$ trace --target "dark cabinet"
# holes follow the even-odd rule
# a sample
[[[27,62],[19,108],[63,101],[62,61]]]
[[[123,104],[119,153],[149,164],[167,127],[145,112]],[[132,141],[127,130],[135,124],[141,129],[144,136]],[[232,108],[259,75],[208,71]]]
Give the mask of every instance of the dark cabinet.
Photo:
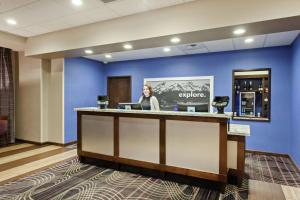
[[[270,121],[271,115],[270,103],[271,101],[271,69],[257,69],[253,70],[233,70],[233,77],[232,92],[233,90],[232,99],[232,103],[233,119],[240,120]]]

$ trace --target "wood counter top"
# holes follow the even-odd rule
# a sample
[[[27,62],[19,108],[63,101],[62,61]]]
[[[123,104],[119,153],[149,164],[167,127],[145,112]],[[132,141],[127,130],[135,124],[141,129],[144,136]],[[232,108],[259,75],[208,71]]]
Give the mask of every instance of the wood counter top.
[[[200,117],[217,118],[230,119],[231,117],[231,113],[219,114],[215,113],[197,112],[191,112],[171,111],[158,111],[138,110],[133,110],[113,109],[100,109],[96,107],[88,107],[84,108],[77,108],[73,109],[76,111],[91,112],[113,113],[116,113],[123,114],[121,113],[132,114],[150,115],[167,116],[179,116],[196,117]]]

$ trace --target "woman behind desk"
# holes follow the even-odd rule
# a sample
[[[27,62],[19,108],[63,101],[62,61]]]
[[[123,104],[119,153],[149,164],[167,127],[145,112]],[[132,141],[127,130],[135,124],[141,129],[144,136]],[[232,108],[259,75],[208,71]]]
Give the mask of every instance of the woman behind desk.
[[[159,103],[156,97],[154,96],[153,95],[152,87],[149,85],[144,85],[143,88],[143,93],[139,100],[139,102],[141,105],[143,110],[147,110],[158,111],[160,110],[159,105]]]

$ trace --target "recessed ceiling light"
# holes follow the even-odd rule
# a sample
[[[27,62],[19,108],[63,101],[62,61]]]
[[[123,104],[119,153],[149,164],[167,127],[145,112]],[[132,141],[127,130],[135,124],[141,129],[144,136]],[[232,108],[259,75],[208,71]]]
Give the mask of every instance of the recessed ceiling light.
[[[172,37],[170,41],[173,43],[179,43],[181,41],[180,38],[176,37],[173,37],[173,39]]]
[[[245,43],[251,43],[255,40],[252,38],[247,38],[246,40],[245,38]]]
[[[81,6],[83,2],[81,1],[83,0],[72,0],[72,4],[76,6]]]
[[[108,59],[112,58],[112,55],[110,54],[105,54],[105,58],[109,58]]]
[[[169,47],[164,47],[163,50],[165,52],[170,52],[171,50],[171,48]]]
[[[123,48],[128,50],[133,48],[131,44],[125,44],[124,43]]]
[[[10,25],[16,25],[17,24],[16,20],[9,18],[10,19],[6,19],[6,23]]]
[[[234,30],[233,34],[234,33],[236,35],[241,35],[245,33],[247,31],[245,29],[241,28]]]
[[[89,49],[86,49],[85,52],[87,54],[93,54],[93,51]]]

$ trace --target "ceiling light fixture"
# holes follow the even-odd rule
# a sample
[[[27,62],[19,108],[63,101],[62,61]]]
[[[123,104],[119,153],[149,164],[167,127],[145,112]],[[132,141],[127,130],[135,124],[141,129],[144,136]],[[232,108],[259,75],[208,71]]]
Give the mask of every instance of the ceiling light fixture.
[[[87,54],[93,54],[93,51],[89,49],[86,49],[85,52]]]
[[[252,38],[247,38],[246,40],[245,38],[245,43],[247,43],[248,44],[253,42],[255,40]]]
[[[123,48],[128,50],[133,48],[131,44],[125,44],[124,43]]]
[[[170,52],[171,50],[171,48],[169,47],[164,47],[163,50],[165,52]]]
[[[172,37],[170,41],[175,44],[180,42],[181,40],[181,39],[177,37],[173,37],[173,39]]]
[[[105,58],[110,59],[112,58],[112,55],[110,54],[105,54]]]
[[[81,6],[83,4],[82,0],[72,0],[72,4],[76,6]]]
[[[247,31],[245,29],[241,28],[234,30],[233,34],[234,33],[236,35],[241,35],[245,33]]]
[[[17,24],[16,20],[10,18],[6,20],[6,23],[10,25],[16,25]]]

